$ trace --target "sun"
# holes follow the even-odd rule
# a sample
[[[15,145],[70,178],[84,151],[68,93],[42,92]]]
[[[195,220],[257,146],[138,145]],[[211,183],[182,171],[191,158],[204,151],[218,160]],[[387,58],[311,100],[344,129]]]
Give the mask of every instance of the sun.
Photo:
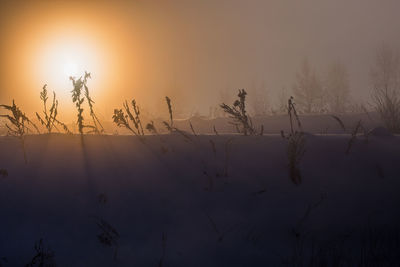
[[[62,114],[67,117],[72,118],[76,116],[72,100],[73,81],[70,78],[72,77],[76,79],[83,78],[86,72],[91,74],[87,84],[92,98],[96,99],[96,103],[101,103],[108,97],[110,93],[109,89],[112,82],[116,80],[115,69],[116,62],[113,47],[99,35],[92,31],[85,30],[84,26],[81,30],[75,28],[71,29],[58,25],[55,30],[44,31],[27,46],[23,59],[26,76],[24,83],[28,84],[23,88],[32,100],[32,105],[36,105],[36,101],[43,86],[47,85],[49,92],[54,92],[56,97],[60,104],[59,109]]]
[[[99,93],[100,84],[105,80],[100,80],[104,76],[104,66],[107,66],[107,61],[97,42],[95,42],[88,37],[76,34],[72,35],[65,34],[61,36],[59,35],[49,36],[43,41],[41,46],[37,47],[36,51],[34,51],[35,57],[32,61],[32,69],[35,73],[35,77],[38,82],[37,87],[41,87],[44,84],[48,84],[49,88],[55,91],[60,98],[69,99],[72,85],[70,77],[79,78],[83,76],[86,72],[92,73],[93,79],[90,80],[90,84],[94,93]]]
[[[64,64],[63,71],[65,76],[68,77],[77,77],[79,75],[78,71],[79,67],[78,66],[74,61],[70,60],[71,61],[66,61]]]
[[[59,83],[64,80],[68,80],[69,77],[74,77],[81,76],[85,71],[95,67],[94,59],[97,57],[93,53],[87,46],[84,42],[78,42],[76,43],[56,43],[51,47],[44,52],[44,61],[41,66],[44,73],[51,74],[52,78],[57,79]]]

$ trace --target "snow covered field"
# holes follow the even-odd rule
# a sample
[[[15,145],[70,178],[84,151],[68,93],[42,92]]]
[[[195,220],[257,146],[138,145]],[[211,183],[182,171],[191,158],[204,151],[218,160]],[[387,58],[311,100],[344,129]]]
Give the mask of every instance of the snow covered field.
[[[295,185],[288,176],[287,140],[278,134],[260,136],[218,135],[191,135],[187,138],[179,134],[145,136],[143,143],[135,136],[84,136],[82,144],[81,136],[56,134],[26,136],[27,165],[24,161],[21,143],[14,137],[0,137],[0,167],[8,170],[8,176],[0,177],[0,266],[26,266],[36,255],[49,257],[44,261],[54,262],[59,266],[398,266],[400,259],[400,164],[400,136],[381,136],[378,131],[367,138],[359,135],[346,156],[350,135],[306,135],[305,154],[299,165],[303,177],[302,184]],[[43,239],[43,248],[33,248]]]

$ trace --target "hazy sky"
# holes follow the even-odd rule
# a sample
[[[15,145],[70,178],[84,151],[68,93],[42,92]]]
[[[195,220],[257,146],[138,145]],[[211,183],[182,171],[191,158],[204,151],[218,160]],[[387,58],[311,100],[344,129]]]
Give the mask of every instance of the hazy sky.
[[[40,105],[38,95],[42,85],[46,83],[59,94],[61,107],[68,113],[73,107],[69,97],[69,83],[67,75],[57,76],[57,70],[65,68],[65,62],[57,63],[57,54],[70,55],[66,51],[71,48],[82,68],[89,68],[93,75],[92,89],[100,113],[108,119],[113,109],[125,99],[135,97],[149,109],[157,107],[167,93],[185,103],[191,111],[207,111],[209,106],[218,104],[218,90],[229,88],[234,95],[237,89],[264,82],[271,92],[271,97],[276,98],[277,92],[284,86],[290,89],[302,61],[306,56],[321,76],[332,61],[340,60],[348,67],[353,95],[357,98],[367,99],[370,92],[368,75],[376,47],[385,42],[395,48],[399,48],[400,0],[279,0],[173,1],[106,1],[102,2],[64,1],[0,1],[0,32],[1,36],[0,57],[0,102],[7,102],[14,98],[28,109],[37,109]],[[65,76],[65,84],[61,83]]]

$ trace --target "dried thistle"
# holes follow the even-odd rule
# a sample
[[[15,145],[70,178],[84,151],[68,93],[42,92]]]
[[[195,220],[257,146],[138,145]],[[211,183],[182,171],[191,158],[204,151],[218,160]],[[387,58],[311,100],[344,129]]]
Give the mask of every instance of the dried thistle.
[[[252,135],[256,134],[256,131],[253,126],[252,123],[251,119],[249,115],[247,115],[246,106],[246,102],[245,104],[247,94],[245,90],[241,89],[238,94],[239,99],[235,100],[235,101],[232,106],[226,105],[228,104],[222,103],[220,106],[223,110],[226,113],[235,121],[231,124],[237,125],[241,125],[242,127],[241,131],[245,135]]]
[[[39,121],[42,125],[46,127],[48,133],[51,133],[54,127],[57,131],[59,131],[56,125],[56,124],[62,127],[66,133],[71,133],[66,125],[58,120],[57,118],[58,112],[58,100],[56,100],[56,95],[54,91],[53,93],[53,97],[52,104],[49,110],[47,108],[47,102],[48,98],[47,89],[47,85],[45,84],[42,89],[42,91],[40,94],[40,99],[42,100],[43,104],[43,111],[44,117],[42,118],[36,111],[36,115]]]
[[[99,134],[104,132],[104,129],[98,118],[95,113],[93,104],[96,103],[92,99],[89,94],[89,90],[87,86],[87,82],[90,77],[91,79],[91,74],[86,71],[83,80],[81,76],[78,80],[74,77],[69,77],[73,85],[72,95],[72,99],[76,106],[78,112],[77,117],[77,121],[79,132],[80,134],[84,134],[84,129],[87,128],[92,129],[87,133],[95,133]],[[83,110],[84,112],[83,105],[85,98],[89,106],[90,114],[94,125],[85,125],[84,123]]]

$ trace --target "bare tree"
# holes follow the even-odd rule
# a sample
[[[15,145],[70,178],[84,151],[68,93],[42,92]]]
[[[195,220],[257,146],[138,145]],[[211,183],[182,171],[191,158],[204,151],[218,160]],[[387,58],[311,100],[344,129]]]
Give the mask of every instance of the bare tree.
[[[380,115],[383,122],[390,131],[396,133],[400,133],[400,68],[399,55],[386,45],[383,45],[377,49],[375,60],[375,64],[371,70],[370,74],[371,82],[373,90],[372,95],[372,99],[376,109]]]
[[[338,113],[343,113],[346,111],[347,107],[350,102],[350,95],[349,76],[345,65],[338,60],[330,65],[327,74],[325,81],[326,97],[327,103],[331,112]]]
[[[301,111],[305,113],[310,113],[321,112],[324,105],[323,92],[322,88],[321,83],[316,74],[311,68],[309,63],[307,59],[305,59],[302,64],[300,71],[296,74],[296,81],[293,87],[293,92],[295,96],[297,104]]]

